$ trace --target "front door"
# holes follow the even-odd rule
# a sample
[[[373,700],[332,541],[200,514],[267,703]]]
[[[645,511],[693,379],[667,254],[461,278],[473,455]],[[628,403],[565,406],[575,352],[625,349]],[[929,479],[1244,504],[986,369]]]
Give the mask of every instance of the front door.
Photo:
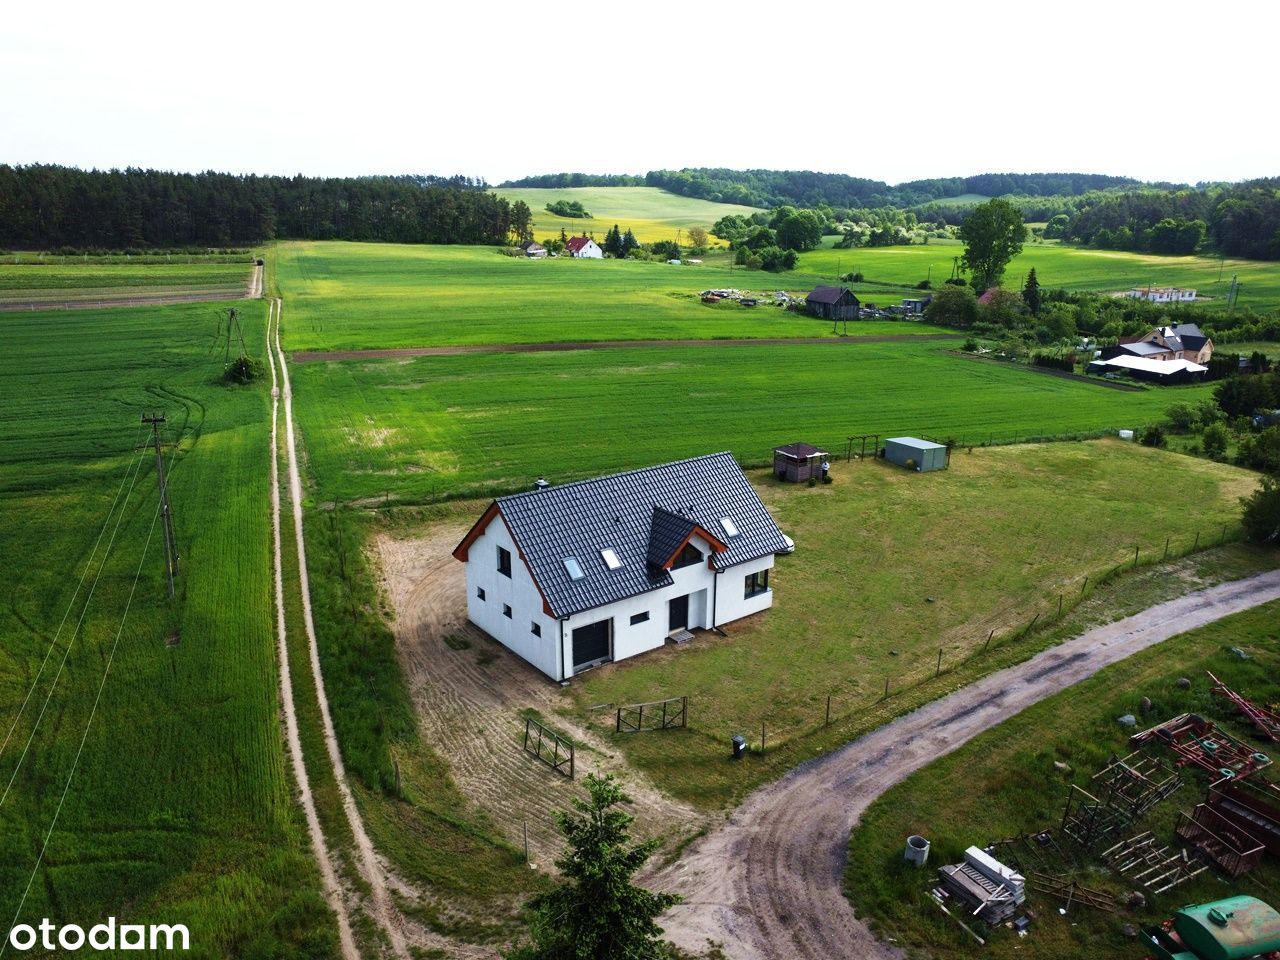
[[[669,600],[669,632],[688,628],[689,596],[685,595]]]
[[[586,626],[574,629],[572,634],[573,654],[573,663],[575,672],[580,669],[609,659],[610,655],[612,619],[606,619]]]

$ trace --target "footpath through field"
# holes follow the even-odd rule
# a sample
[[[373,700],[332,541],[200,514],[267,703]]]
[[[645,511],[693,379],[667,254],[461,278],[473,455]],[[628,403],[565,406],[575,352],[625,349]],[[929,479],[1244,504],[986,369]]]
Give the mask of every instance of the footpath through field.
[[[865,344],[870,343],[905,342],[917,343],[961,339],[961,334],[934,334],[900,335],[887,335],[774,338],[704,339],[680,339],[573,341],[538,343],[466,345],[334,351],[298,351],[290,355],[291,362],[298,363],[357,360],[399,359],[416,357],[478,354],[561,352],[584,350],[665,347],[707,347]]]
[[[668,912],[663,921],[668,938],[686,949],[705,949],[708,938],[722,943],[728,957],[738,960],[859,958],[863,960],[898,960],[903,952],[877,940],[856,915],[841,890],[850,833],[868,804],[912,773],[1029,706],[1090,677],[1099,670],[1176,635],[1280,597],[1280,569],[1202,590],[1090,631],[1015,666],[1002,670],[898,719],[829,754],[796,767],[786,777],[753,793],[721,828],[690,847],[680,860],[650,880],[654,885],[683,894],[686,902]]]

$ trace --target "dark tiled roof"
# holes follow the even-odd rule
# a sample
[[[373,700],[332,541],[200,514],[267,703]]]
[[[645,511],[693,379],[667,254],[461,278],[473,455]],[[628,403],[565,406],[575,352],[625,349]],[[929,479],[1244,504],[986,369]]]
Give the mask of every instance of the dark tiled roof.
[[[856,297],[849,293],[847,288],[835,286],[820,286],[814,288],[812,292],[805,298],[807,302],[830,304],[837,304],[845,294],[850,294],[854,303],[858,302]]]
[[[806,443],[798,442],[775,448],[775,454],[780,454],[791,459],[804,460],[814,456],[826,456],[828,452]]]
[[[1169,352],[1171,348],[1160,344],[1148,341],[1123,344],[1124,350],[1129,353],[1136,356],[1147,356]]]
[[[570,252],[575,253],[587,245],[592,240],[588,237],[570,237],[566,243],[566,247]]]
[[[672,512],[656,505],[653,510],[647,553],[647,561],[652,568],[662,568],[678,549],[682,547],[697,527],[697,523],[688,517]]]
[[[726,452],[499,498],[495,502],[555,617],[564,617],[671,584],[670,572],[649,564],[650,556],[671,545],[665,561],[696,524],[723,541],[728,549],[713,556],[716,569],[723,569],[787,549],[786,541],[731,454]],[[572,581],[564,566],[565,557],[576,557],[586,576]],[[623,566],[609,571],[599,551],[613,547]],[[729,538],[720,523],[722,517],[731,517],[740,534]],[[662,549],[652,546],[654,539],[661,541]]]
[[[1175,334],[1182,340],[1183,349],[1199,351],[1209,339],[1196,324],[1180,324],[1173,327]]]

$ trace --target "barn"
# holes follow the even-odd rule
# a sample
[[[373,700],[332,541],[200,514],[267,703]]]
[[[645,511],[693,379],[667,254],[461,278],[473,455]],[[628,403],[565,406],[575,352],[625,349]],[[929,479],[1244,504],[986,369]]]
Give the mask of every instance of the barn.
[[[859,316],[859,300],[848,288],[833,286],[817,286],[806,296],[806,306],[810,314],[824,319],[835,320],[856,320]]]
[[[495,499],[452,553],[466,568],[468,619],[552,679],[560,682],[600,663],[619,660],[663,646],[669,637],[699,628],[710,629],[771,607],[769,577],[775,554],[792,549],[730,453],[725,452],[574,483],[546,487]]]

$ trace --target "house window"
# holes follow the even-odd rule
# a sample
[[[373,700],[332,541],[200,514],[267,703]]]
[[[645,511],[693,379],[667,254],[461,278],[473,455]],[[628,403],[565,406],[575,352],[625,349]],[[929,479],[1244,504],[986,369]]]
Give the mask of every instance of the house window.
[[[635,614],[630,617],[630,624],[634,626],[648,621],[650,617],[648,610],[640,613]]]
[[[513,614],[512,609],[510,605],[504,604],[503,607],[503,616],[509,619],[512,618]]]
[[[531,622],[531,632],[534,636],[539,637],[543,636],[542,635],[541,625],[536,622]]]
[[[618,556],[615,549],[611,547],[606,547],[601,550],[601,555],[606,567],[610,570],[617,570],[622,566],[622,562]]]
[[[498,559],[497,568],[499,573],[509,578],[512,576],[511,553],[505,548],[500,546],[497,548],[498,554]]]
[[[704,558],[701,552],[692,543],[687,543],[682,549],[673,565],[672,569],[680,569],[700,563]]]
[[[767,569],[747,575],[745,579],[745,598],[750,598],[769,591],[768,580],[769,571]]]
[[[480,601],[485,601],[486,597],[485,591],[483,587],[477,587],[477,596]]]

